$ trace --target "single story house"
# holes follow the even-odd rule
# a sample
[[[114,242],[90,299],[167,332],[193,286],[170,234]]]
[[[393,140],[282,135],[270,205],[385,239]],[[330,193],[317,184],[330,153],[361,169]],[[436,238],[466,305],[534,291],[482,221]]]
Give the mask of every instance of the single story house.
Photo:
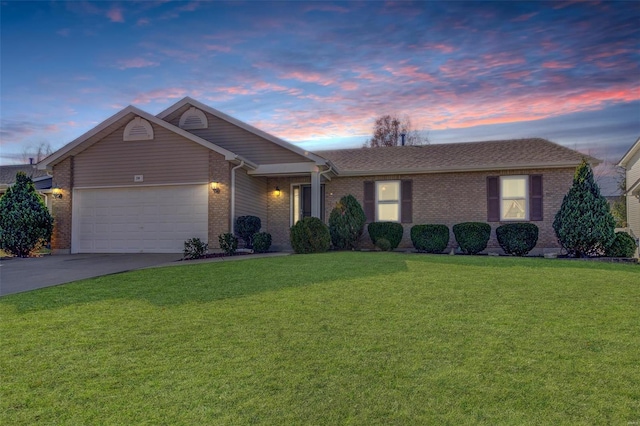
[[[62,196],[53,200],[55,223],[52,245],[54,253],[181,252],[185,240],[196,236],[218,248],[218,234],[232,231],[235,217],[252,214],[261,218],[263,231],[272,233],[274,250],[289,250],[289,228],[303,216],[315,216],[327,220],[331,210],[342,196],[352,193],[363,206],[369,221],[396,221],[403,224],[406,232],[401,247],[411,247],[409,231],[414,224],[439,223],[449,226],[465,221],[489,222],[493,229],[489,249],[498,249],[494,231],[500,224],[523,221],[535,223],[541,229],[536,252],[560,250],[552,228],[554,216],[572,183],[573,174],[584,155],[543,139],[534,139],[310,152],[251,126],[195,100],[187,97],[155,116],[132,106],[127,107],[43,160],[38,166],[52,173],[54,187]],[[456,247],[452,233],[450,247]]]
[[[626,182],[626,200],[628,229],[637,242],[640,235],[640,137],[636,141],[624,155],[617,165],[625,169]]]

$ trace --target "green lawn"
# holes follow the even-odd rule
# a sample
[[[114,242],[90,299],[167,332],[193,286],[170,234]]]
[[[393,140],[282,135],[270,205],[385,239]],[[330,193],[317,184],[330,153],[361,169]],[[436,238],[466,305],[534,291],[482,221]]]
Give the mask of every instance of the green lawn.
[[[344,252],[213,263],[145,270],[101,278],[0,298],[0,424],[304,424],[323,425],[346,424],[572,424],[640,425],[640,266],[562,260]]]

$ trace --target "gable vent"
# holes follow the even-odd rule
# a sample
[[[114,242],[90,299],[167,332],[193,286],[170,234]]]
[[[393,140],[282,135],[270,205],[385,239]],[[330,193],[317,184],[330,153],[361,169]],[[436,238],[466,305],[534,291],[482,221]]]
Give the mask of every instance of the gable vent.
[[[127,124],[124,131],[123,140],[125,141],[148,140],[152,140],[154,136],[153,129],[150,123],[140,117],[136,117]]]
[[[208,123],[207,118],[204,112],[192,106],[189,110],[185,111],[182,115],[179,122],[179,127],[183,129],[205,129],[208,127]]]

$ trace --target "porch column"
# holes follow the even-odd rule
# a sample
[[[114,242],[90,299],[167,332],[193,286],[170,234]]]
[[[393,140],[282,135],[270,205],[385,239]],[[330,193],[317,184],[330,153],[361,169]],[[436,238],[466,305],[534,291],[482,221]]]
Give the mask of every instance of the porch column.
[[[311,173],[311,216],[321,218],[321,187],[320,172],[317,170]]]

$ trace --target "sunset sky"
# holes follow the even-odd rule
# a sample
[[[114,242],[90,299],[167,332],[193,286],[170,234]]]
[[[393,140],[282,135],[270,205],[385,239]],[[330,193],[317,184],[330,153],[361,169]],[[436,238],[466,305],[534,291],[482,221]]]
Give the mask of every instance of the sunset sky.
[[[116,2],[2,2],[1,7],[1,126],[0,165],[20,162],[23,151],[46,141],[56,150],[130,104],[155,114],[187,95],[288,141],[310,149],[357,148],[369,137],[375,117],[387,113],[410,116],[415,129],[427,131],[432,144],[539,136],[616,163],[640,135],[640,2],[621,2],[168,2],[164,1]]]

